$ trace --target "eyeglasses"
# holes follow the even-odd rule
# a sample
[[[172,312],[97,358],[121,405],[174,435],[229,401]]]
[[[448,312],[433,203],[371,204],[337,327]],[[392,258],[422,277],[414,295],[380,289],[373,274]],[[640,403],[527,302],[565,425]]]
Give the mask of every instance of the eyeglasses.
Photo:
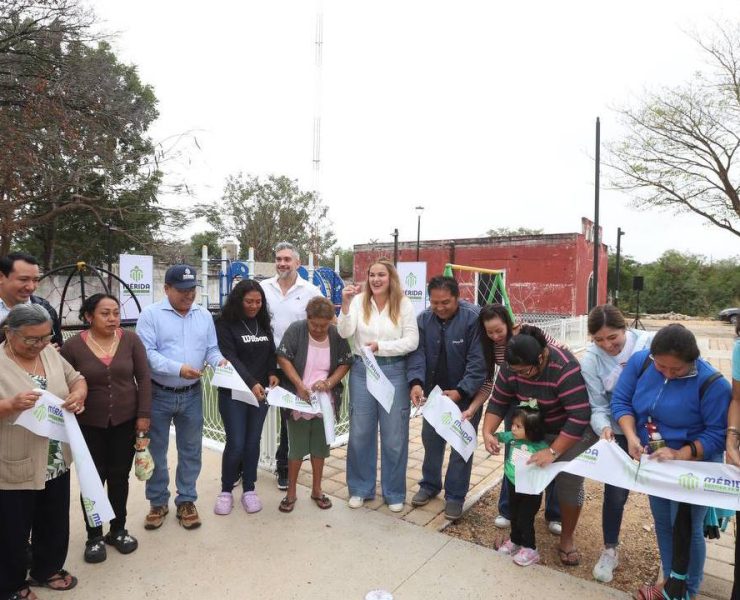
[[[27,337],[19,335],[19,337],[23,344],[29,347],[49,343],[53,337],[53,333],[48,335],[39,337]]]
[[[516,374],[522,377],[526,378],[530,378],[534,376],[537,372],[538,367],[534,365],[527,366],[523,368],[518,368],[512,365],[510,365],[511,370]]]

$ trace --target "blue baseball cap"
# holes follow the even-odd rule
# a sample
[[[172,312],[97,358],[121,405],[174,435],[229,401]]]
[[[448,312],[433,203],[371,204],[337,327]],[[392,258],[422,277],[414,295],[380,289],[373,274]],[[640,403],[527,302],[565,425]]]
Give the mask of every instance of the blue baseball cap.
[[[190,289],[197,286],[197,272],[195,268],[188,265],[175,265],[168,268],[165,275],[165,284],[169,285],[177,289]]]

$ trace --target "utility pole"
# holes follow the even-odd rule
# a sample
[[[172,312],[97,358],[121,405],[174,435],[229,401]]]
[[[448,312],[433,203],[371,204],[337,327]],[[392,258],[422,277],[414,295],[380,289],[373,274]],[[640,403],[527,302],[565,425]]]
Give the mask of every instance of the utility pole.
[[[591,302],[589,306],[589,311],[598,304],[599,265],[599,248],[600,244],[599,227],[599,200],[600,178],[600,120],[597,116],[596,123],[595,162],[595,203],[593,233],[594,250],[593,267],[593,288]]]
[[[615,307],[618,307],[619,303],[620,279],[620,269],[621,247],[621,236],[625,234],[625,232],[621,230],[621,227],[618,227],[618,231],[616,255],[616,268],[614,304]]]

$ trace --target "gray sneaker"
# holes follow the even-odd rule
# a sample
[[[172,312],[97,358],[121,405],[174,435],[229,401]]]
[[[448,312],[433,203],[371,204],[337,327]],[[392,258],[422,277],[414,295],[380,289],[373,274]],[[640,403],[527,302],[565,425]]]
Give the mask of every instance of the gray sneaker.
[[[463,512],[463,503],[455,501],[447,500],[445,506],[445,510],[444,515],[447,520],[454,521],[458,519],[462,516]]]
[[[422,488],[412,497],[411,504],[416,507],[424,506],[429,503],[430,500],[434,498],[438,494],[433,494]]]

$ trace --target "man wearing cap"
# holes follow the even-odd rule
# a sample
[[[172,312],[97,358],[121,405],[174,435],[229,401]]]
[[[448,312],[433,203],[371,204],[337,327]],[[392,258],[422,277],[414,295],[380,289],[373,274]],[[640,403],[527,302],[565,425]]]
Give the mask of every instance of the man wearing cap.
[[[261,282],[271,316],[275,346],[279,347],[284,333],[293,322],[306,318],[306,307],[310,299],[321,295],[320,291],[313,285],[299,276],[297,270],[300,265],[300,258],[295,246],[287,242],[279,242],[275,248],[276,275]],[[286,416],[288,411],[281,408],[281,430],[279,446],[276,453],[277,483],[279,489],[288,490],[288,446]]]
[[[146,496],[150,503],[150,511],[146,518],[145,528],[151,530],[160,528],[168,512],[169,480],[167,457],[170,423],[175,426],[178,461],[176,473],[177,494],[175,500],[178,522],[186,529],[196,528],[201,524],[195,504],[197,498],[196,483],[201,467],[203,416],[201,383],[200,379],[204,363],[215,366],[227,363],[219,351],[213,319],[208,310],[195,303],[197,275],[193,267],[186,265],[175,265],[168,269],[165,276],[165,298],[144,308],[138,320],[136,330],[145,347],[152,375],[152,397],[149,448],[155,463],[154,472],[146,484]]]

